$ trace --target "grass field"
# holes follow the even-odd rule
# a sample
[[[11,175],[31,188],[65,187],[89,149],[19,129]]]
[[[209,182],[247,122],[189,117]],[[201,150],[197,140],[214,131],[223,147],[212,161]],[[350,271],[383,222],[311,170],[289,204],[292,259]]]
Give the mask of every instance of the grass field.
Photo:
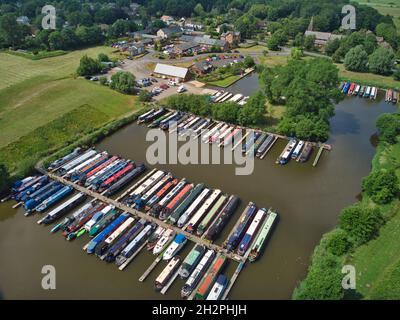
[[[268,51],[268,48],[264,46],[260,45],[253,45],[255,46],[245,47],[239,47],[237,50],[241,53],[245,54],[250,53],[262,53],[264,51]]]
[[[379,237],[360,247],[355,250],[350,259],[350,263],[355,266],[357,273],[357,291],[361,293],[364,298],[371,299],[393,298],[400,299],[400,289],[392,284],[400,284],[400,276],[398,271],[395,266],[399,266],[400,262],[399,258],[400,246],[400,201],[396,200],[393,204],[381,206],[384,215],[390,219],[381,229]],[[384,147],[379,145],[373,164],[374,169],[396,168],[396,174],[400,179],[400,141],[396,145]],[[365,197],[362,200],[364,204],[372,205],[369,199]]]
[[[95,58],[101,51],[112,56],[113,49],[105,46],[76,51],[62,56],[33,61],[29,59],[0,52],[0,71],[3,76],[0,80],[0,126],[2,130],[0,137],[0,154],[12,173],[23,169],[25,157],[45,152],[47,148],[56,149],[72,137],[78,138],[87,132],[139,108],[135,97],[124,95],[96,83],[73,77],[80,59],[85,54]],[[80,121],[74,120],[76,124],[65,128],[56,121],[68,122],[70,118],[75,119],[80,117]],[[49,138],[57,137],[56,141]],[[47,136],[45,140],[40,137]]]
[[[373,1],[357,0],[358,3],[370,6],[374,8],[379,12],[384,15],[391,15],[393,18],[399,32],[400,34],[400,4],[398,0],[371,0]]]

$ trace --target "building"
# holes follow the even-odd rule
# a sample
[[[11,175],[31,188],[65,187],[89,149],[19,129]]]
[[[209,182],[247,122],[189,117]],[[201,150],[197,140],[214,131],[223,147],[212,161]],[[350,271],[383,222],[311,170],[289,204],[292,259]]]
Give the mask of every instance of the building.
[[[30,21],[28,17],[26,16],[21,16],[17,18],[16,21],[19,24],[24,25],[28,25]]]
[[[197,52],[198,51],[200,47],[199,44],[191,42],[184,42],[180,44],[179,44],[174,47],[173,53],[177,54],[178,55],[192,54]]]
[[[311,31],[307,30],[305,33],[305,36],[315,36],[315,45],[320,47],[324,46],[330,41],[332,41],[336,39],[340,39],[344,36],[340,35],[338,35],[326,32],[321,32]]]
[[[168,25],[175,23],[175,19],[173,17],[166,15],[164,15],[159,19]]]
[[[238,44],[240,41],[240,32],[238,31],[228,31],[221,34],[220,39],[227,42],[231,47]]]
[[[225,51],[229,49],[229,43],[223,40],[218,39],[214,39],[209,36],[198,36],[184,35],[179,38],[180,41],[184,42],[188,42],[198,44],[200,48],[200,50],[205,51],[209,50],[212,47],[218,47],[220,50]]]
[[[174,37],[178,37],[182,35],[183,34],[182,29],[178,26],[171,26],[171,27],[159,29],[157,32],[157,37],[161,38],[162,39],[166,39],[176,36]]]
[[[188,68],[178,67],[170,65],[158,63],[157,64],[153,72],[156,76],[170,78],[174,78],[179,80],[181,81],[185,81],[187,80],[189,75]]]
[[[197,75],[200,76],[202,76],[208,73],[214,69],[213,65],[207,61],[198,61],[200,62],[196,62],[191,68],[191,71]]]
[[[145,53],[145,47],[143,43],[135,43],[131,45],[130,45],[127,50],[131,56],[136,56]]]

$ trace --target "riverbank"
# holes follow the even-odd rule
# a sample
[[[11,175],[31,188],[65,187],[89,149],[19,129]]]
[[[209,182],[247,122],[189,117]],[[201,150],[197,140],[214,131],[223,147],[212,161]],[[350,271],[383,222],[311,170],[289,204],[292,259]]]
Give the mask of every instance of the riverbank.
[[[361,200],[354,206],[367,210],[379,210],[384,222],[380,228],[377,236],[361,245],[352,243],[348,234],[343,230],[339,226],[324,235],[313,253],[312,260],[306,277],[295,290],[293,295],[293,299],[400,299],[399,283],[400,279],[399,271],[400,261],[398,254],[400,247],[398,239],[400,227],[400,199],[395,199],[387,204],[375,204],[364,190],[361,194]],[[394,170],[400,180],[400,137],[397,137],[397,143],[391,145],[380,140],[373,159],[370,175],[385,170]],[[347,291],[342,288],[341,281],[344,275],[340,271],[344,265],[353,265],[356,271],[356,289]]]

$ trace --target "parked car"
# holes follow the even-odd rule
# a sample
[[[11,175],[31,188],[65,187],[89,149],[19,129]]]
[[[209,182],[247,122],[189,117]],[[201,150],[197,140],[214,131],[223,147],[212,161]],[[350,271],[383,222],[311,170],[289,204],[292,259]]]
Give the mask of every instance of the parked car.
[[[160,85],[160,89],[161,88],[165,90],[169,88],[169,86],[165,83],[164,83]]]
[[[182,93],[186,91],[187,90],[185,86],[183,85],[181,85],[177,90],[178,93]]]
[[[94,76],[96,77],[92,77],[91,76],[90,81],[98,81],[99,80],[98,77]]]

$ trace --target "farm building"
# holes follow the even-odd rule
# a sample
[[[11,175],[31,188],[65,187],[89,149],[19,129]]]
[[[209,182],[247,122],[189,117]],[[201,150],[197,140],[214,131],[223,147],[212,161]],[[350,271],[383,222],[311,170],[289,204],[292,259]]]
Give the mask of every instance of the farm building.
[[[189,73],[187,68],[179,67],[174,66],[165,64],[157,63],[157,64],[154,70],[154,74],[161,77],[176,78],[180,80],[180,81],[184,81],[188,79]]]

